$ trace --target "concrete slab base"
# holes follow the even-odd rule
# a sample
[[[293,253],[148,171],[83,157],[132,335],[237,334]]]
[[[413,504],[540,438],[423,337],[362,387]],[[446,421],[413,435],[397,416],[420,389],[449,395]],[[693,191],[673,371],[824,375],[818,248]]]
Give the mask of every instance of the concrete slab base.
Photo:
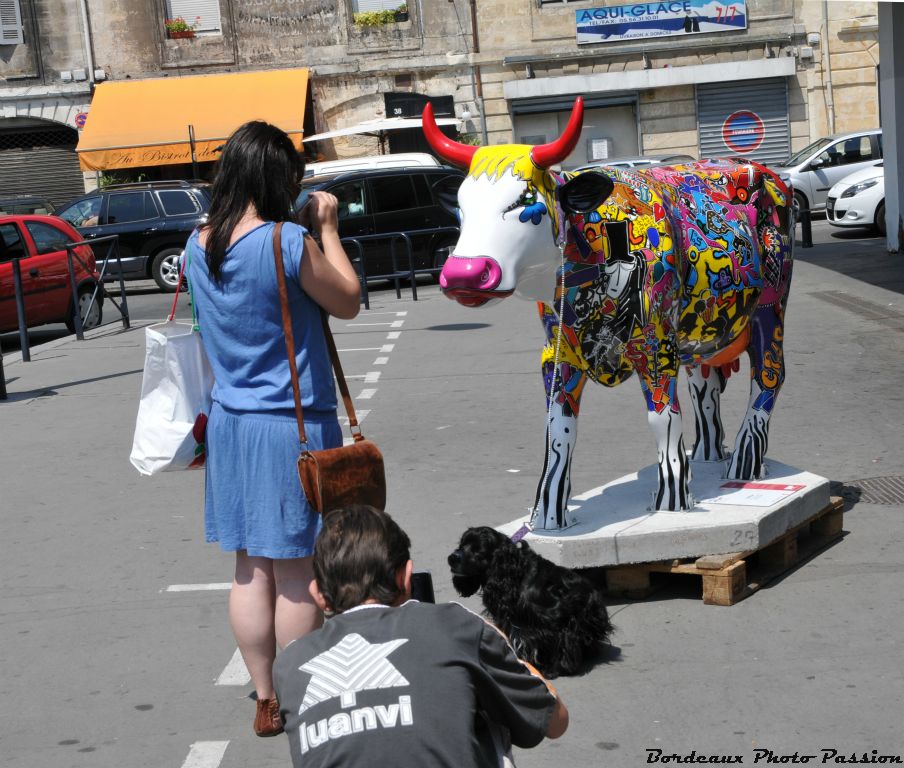
[[[829,480],[776,461],[767,461],[768,476],[764,480],[744,483],[723,479],[724,462],[693,462],[691,487],[696,499],[694,508],[684,512],[652,511],[652,497],[657,481],[656,466],[651,466],[572,498],[569,508],[573,524],[565,530],[531,531],[525,538],[536,552],[555,563],[572,568],[595,567],[654,562],[760,549],[822,510],[830,503]],[[512,536],[529,519],[529,515],[499,527],[500,531]]]

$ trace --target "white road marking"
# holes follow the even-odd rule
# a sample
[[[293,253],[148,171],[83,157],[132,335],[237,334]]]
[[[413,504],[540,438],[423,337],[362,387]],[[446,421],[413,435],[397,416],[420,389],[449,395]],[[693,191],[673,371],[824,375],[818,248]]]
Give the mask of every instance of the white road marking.
[[[387,340],[393,340],[398,339],[401,333],[400,331],[392,331],[387,334]]]
[[[340,353],[352,352],[371,351],[386,351],[380,347],[373,347],[371,348],[346,348],[336,350]]]
[[[178,584],[169,586],[163,591],[170,592],[208,591],[227,590],[231,590],[232,582],[227,583],[192,584]]]
[[[348,326],[351,327],[364,327],[381,326],[400,327],[404,321],[393,321],[391,322],[360,323],[349,323]]]
[[[381,347],[379,351],[382,353],[388,353],[392,352],[394,348],[394,344],[386,344]]]
[[[202,741],[193,743],[190,748],[190,752],[183,763],[181,768],[217,768],[220,764],[230,741]]]
[[[368,372],[364,378],[364,383],[374,384],[378,382],[380,378],[381,374],[380,372]]]
[[[385,315],[402,316],[406,315],[408,311],[386,311],[380,312],[367,310],[367,316]]]
[[[377,357],[374,361],[373,365],[385,365],[389,362],[389,358],[385,356],[380,356],[382,357]]]
[[[363,389],[359,395],[358,395],[357,399],[371,399],[377,390],[375,389]]]
[[[356,414],[359,425],[362,423],[370,411],[365,409],[360,410],[356,409]],[[339,421],[342,426],[348,426],[350,422],[347,415],[339,416]]]
[[[241,651],[237,648],[228,664],[221,673],[215,683],[216,685],[243,686],[249,683],[251,678],[240,652]]]

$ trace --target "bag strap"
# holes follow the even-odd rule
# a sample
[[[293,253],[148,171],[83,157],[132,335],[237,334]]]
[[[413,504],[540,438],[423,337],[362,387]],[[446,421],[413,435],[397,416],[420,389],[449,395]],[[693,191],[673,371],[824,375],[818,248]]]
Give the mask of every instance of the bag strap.
[[[295,347],[282,254],[281,241],[282,222],[278,222],[274,228],[273,247],[279,292],[283,327],[291,376],[295,409],[299,438],[302,444],[307,443],[304,427],[303,415],[295,352]],[[321,320],[334,371],[347,413],[352,436],[356,442],[364,439],[357,421],[355,412],[340,362],[334,340],[329,326],[326,312],[321,309]]]
[[[179,275],[179,281],[176,289],[171,311],[167,318],[167,322],[174,321],[179,296],[182,285],[185,272],[190,268],[190,245],[188,242],[182,253]],[[190,283],[188,285],[190,306],[192,311],[193,330],[197,331],[200,330],[196,313],[196,306],[193,297],[193,292]]]

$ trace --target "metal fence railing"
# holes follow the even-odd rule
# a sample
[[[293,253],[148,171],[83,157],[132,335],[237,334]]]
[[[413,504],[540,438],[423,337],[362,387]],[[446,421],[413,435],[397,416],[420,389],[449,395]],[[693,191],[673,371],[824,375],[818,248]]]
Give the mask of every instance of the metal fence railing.
[[[412,238],[420,236],[459,235],[459,227],[444,227],[341,238],[342,245],[354,247],[354,253],[348,254],[356,264],[362,292],[362,301],[366,310],[370,308],[368,281],[388,280],[393,283],[397,298],[401,298],[401,281],[406,279],[411,290],[413,300],[417,302],[417,287],[416,276],[426,274],[437,275],[442,268],[435,266],[416,268]],[[391,270],[386,273],[376,274],[368,272],[366,250],[363,244],[377,241],[389,242]]]
[[[109,301],[119,312],[124,328],[129,329],[129,317],[119,251],[119,239],[117,235],[95,238],[90,241],[80,241],[66,244],[68,273],[72,300],[72,324],[78,340],[84,340],[83,316],[88,317],[99,296]],[[16,257],[11,260],[12,264],[14,291],[21,354],[23,362],[31,362],[26,311],[26,304],[21,272],[21,259],[29,257]],[[95,252],[96,260],[103,263],[99,273],[99,278],[89,298],[83,303],[80,296],[75,264],[77,262],[89,273],[88,266],[75,249],[85,245],[90,246]],[[107,271],[113,262],[119,267],[120,305],[104,285]],[[97,256],[98,246],[106,245],[106,254],[102,259]],[[2,380],[2,359],[0,359],[0,380]]]

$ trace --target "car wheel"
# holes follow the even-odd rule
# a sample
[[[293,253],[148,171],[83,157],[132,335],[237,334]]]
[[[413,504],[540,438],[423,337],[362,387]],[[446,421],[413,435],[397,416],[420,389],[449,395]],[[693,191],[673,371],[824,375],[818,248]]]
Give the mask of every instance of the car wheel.
[[[102,322],[102,308],[101,304],[102,298],[99,291],[97,297],[91,302],[94,291],[93,286],[86,286],[81,288],[78,294],[78,309],[82,324],[82,330],[85,331],[98,327]],[[66,321],[66,325],[69,331],[73,333],[76,331],[74,317],[70,314]]]
[[[808,209],[809,205],[806,197],[801,192],[795,191],[793,197],[793,208],[795,216],[795,221],[799,222],[801,218],[801,211]]]
[[[168,248],[159,252],[152,261],[151,272],[153,278],[163,292],[175,292],[179,283],[179,274],[180,270],[179,259],[183,249],[179,248]]]
[[[456,240],[443,240],[434,250],[432,265],[435,270],[441,270],[446,260],[452,253],[456,244]],[[434,283],[439,283],[439,272],[435,271],[431,276]]]
[[[885,205],[884,200],[877,206],[875,217],[875,228],[881,236],[886,236],[886,230]]]

